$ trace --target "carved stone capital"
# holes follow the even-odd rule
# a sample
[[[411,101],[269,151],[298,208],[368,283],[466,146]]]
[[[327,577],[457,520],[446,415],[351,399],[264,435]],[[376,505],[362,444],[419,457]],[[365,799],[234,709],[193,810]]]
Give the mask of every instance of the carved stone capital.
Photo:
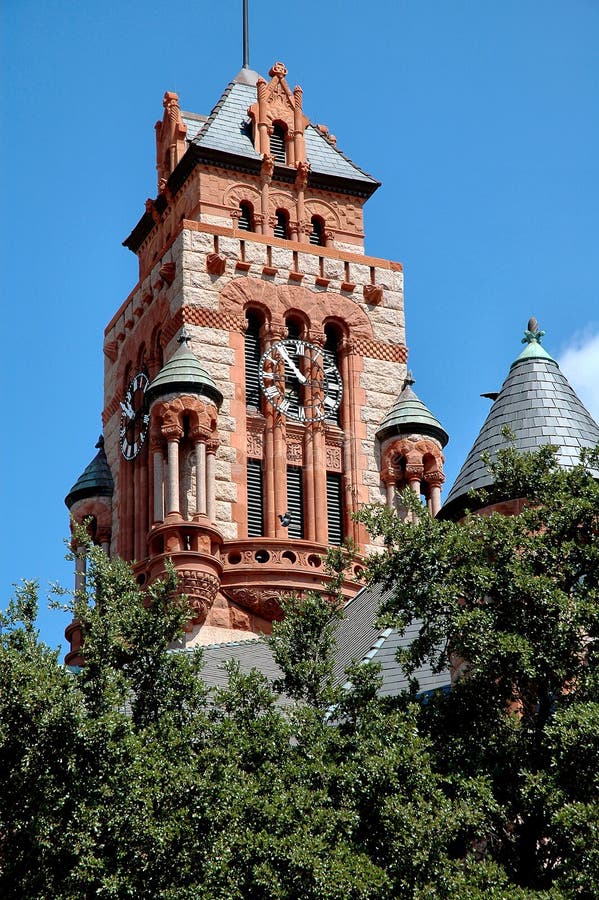
[[[218,440],[213,438],[213,439],[206,441],[206,450],[208,454],[216,454],[220,443]]]
[[[168,442],[179,442],[182,438],[184,434],[183,429],[177,424],[166,423],[161,428],[161,433],[163,438]]]

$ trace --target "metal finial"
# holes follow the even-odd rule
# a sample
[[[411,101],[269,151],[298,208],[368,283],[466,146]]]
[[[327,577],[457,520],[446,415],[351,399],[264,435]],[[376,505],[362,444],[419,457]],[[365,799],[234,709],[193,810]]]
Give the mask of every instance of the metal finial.
[[[415,383],[415,379],[414,378],[411,370],[407,370],[406,376],[404,380],[404,387],[413,385]]]
[[[534,316],[529,319],[527,328],[522,339],[521,343],[531,343],[535,342],[540,344],[541,340],[545,333],[544,331],[539,330],[538,323]]]
[[[243,10],[243,68],[249,68],[249,31],[248,0],[243,0],[242,4]]]
[[[100,434],[100,435],[96,444],[95,443],[95,448],[100,449],[100,450],[104,449],[104,443],[105,443],[103,434]]]
[[[181,333],[177,340],[178,343],[181,344],[185,343],[189,346],[191,338],[184,325],[182,329]]]

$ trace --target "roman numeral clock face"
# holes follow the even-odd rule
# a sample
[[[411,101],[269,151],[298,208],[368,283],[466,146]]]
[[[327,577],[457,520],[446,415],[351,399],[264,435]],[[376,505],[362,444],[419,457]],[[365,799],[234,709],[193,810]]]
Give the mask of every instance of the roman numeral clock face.
[[[340,406],[343,389],[340,373],[331,358],[319,347],[294,337],[273,344],[262,356],[259,365],[260,388],[267,400],[282,414],[289,418],[305,422],[318,421],[333,416]]]
[[[124,398],[120,405],[122,411],[121,415],[119,435],[121,452],[125,459],[131,461],[138,455],[145,441],[149,425],[149,414],[145,407],[145,392],[149,383],[146,373],[140,372],[131,381]]]

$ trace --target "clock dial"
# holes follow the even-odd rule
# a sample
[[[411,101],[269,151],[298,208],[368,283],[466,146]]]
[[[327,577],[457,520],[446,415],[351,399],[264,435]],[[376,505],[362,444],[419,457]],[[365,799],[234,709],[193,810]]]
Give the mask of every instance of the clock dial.
[[[289,418],[306,422],[318,421],[334,415],[341,402],[343,388],[340,374],[332,359],[321,348],[300,339],[289,338],[271,345],[261,358],[259,368],[259,379],[262,392],[268,401],[282,414]]]
[[[125,460],[133,460],[139,453],[145,441],[149,425],[149,414],[146,410],[145,403],[145,392],[149,383],[148,375],[140,371],[131,381],[124,398],[120,403],[121,415],[119,435],[121,452]]]

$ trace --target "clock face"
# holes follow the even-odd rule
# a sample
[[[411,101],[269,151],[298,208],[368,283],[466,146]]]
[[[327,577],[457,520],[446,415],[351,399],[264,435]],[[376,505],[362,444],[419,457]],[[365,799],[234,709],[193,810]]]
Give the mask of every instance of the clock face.
[[[147,435],[149,424],[149,415],[145,407],[145,392],[149,383],[146,373],[140,372],[132,380],[125,395],[124,400],[119,403],[122,411],[121,415],[119,435],[121,451],[123,456],[126,460],[133,460],[139,453]]]
[[[318,421],[334,415],[340,405],[343,389],[340,373],[329,355],[320,347],[295,338],[289,338],[272,345],[261,357],[259,368],[259,377],[261,389],[265,397],[279,412],[292,419],[305,422]]]

